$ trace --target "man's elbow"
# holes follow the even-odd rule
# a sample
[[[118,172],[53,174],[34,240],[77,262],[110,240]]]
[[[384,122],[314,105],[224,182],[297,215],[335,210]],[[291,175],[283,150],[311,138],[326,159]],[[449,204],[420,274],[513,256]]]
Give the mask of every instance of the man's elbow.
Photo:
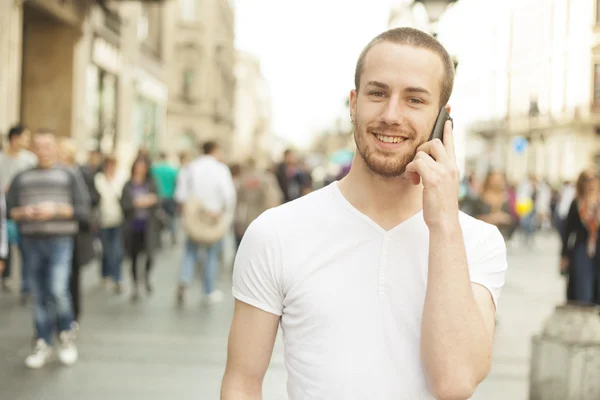
[[[223,379],[221,391],[221,400],[262,400],[262,380],[257,379],[226,371]]]
[[[467,400],[471,398],[475,391],[477,384],[475,381],[466,379],[462,380],[455,379],[455,380],[440,381],[434,384],[432,388],[433,393],[438,400]]]
[[[439,379],[432,382],[432,390],[437,400],[466,400],[471,398],[480,382],[487,376],[491,368],[487,366],[477,373],[472,373],[465,371],[454,374],[443,379]]]

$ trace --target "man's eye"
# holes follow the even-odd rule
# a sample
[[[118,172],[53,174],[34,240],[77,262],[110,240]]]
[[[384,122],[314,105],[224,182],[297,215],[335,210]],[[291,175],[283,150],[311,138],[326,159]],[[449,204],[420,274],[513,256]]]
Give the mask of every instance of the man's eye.
[[[420,99],[416,98],[412,98],[408,100],[413,104],[421,104],[425,103]]]
[[[383,97],[384,95],[384,93],[380,91],[373,91],[369,92],[369,95],[377,97]]]

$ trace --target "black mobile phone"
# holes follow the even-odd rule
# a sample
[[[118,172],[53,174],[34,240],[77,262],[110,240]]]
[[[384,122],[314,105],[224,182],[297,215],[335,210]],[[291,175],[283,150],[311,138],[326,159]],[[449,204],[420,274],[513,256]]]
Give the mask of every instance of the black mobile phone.
[[[446,108],[442,107],[439,113],[433,129],[431,134],[429,140],[438,139],[443,140],[443,134],[445,122],[449,120],[453,123],[452,119],[448,113]]]

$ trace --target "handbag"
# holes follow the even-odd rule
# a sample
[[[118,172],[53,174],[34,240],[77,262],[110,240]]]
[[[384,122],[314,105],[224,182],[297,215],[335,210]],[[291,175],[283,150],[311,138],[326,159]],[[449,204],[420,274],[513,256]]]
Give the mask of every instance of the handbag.
[[[196,198],[191,198],[184,203],[183,212],[183,225],[184,231],[190,240],[196,243],[206,245],[211,245],[216,243],[223,239],[228,230],[230,225],[228,220],[225,215],[215,216],[208,212],[200,200]]]

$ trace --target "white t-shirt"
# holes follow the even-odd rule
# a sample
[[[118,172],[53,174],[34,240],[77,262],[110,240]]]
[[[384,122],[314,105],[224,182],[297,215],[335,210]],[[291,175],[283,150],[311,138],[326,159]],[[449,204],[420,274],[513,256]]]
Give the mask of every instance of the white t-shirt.
[[[220,212],[227,211],[232,213],[235,208],[236,200],[236,191],[230,171],[226,164],[219,161],[214,157],[209,155],[204,155],[193,161],[180,170],[178,178],[174,197],[177,202],[184,203],[190,198],[194,197],[200,199],[205,207],[214,212]]]
[[[429,231],[420,212],[389,231],[383,229],[348,203],[335,183],[294,201],[267,211],[252,223],[245,234],[236,258],[233,279],[233,295],[239,300],[281,317],[288,382],[288,393],[291,400],[318,399],[434,400],[425,380],[420,357],[421,322],[427,282]],[[504,282],[507,265],[504,239],[497,228],[461,213],[460,218],[468,260],[471,281],[482,285],[489,290],[496,305]]]
[[[19,173],[30,168],[32,168],[37,165],[38,160],[36,155],[28,150],[22,149],[17,156],[12,156],[7,153],[0,152],[0,184],[5,190],[10,184],[15,176]]]

